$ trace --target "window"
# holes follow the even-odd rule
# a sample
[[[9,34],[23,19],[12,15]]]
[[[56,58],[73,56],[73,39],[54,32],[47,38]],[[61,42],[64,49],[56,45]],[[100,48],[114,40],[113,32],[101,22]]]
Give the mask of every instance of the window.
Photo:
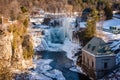
[[[92,49],[93,52],[95,50],[95,46],[93,46]]]
[[[89,59],[87,57],[87,64],[89,68]]]
[[[94,62],[92,60],[92,67],[94,67]]]
[[[88,44],[88,47],[87,48],[89,49],[91,45],[92,44]]]
[[[83,63],[85,60],[85,58],[83,54],[82,57]]]
[[[107,68],[108,67],[108,63],[106,61],[104,64],[104,68]]]

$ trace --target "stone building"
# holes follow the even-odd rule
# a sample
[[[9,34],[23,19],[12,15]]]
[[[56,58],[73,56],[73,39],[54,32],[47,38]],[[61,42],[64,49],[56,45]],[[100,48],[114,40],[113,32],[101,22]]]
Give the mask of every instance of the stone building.
[[[85,47],[83,47],[82,52],[82,66],[83,72],[84,70],[86,74],[93,79],[96,79],[94,80],[101,78],[107,73],[108,73],[108,71],[112,69],[116,64],[116,56],[111,50],[108,44],[105,43],[104,40],[100,39],[102,38],[95,37],[93,38],[89,41]]]

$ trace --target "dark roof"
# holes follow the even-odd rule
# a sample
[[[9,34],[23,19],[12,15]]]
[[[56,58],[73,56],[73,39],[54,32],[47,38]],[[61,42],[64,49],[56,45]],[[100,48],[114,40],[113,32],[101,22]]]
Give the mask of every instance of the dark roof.
[[[113,52],[109,46],[109,45],[105,43],[103,39],[96,37],[92,38],[87,44],[87,46],[86,44],[84,48],[83,46],[83,50],[84,50],[91,53],[91,54],[96,55],[108,55],[113,54]]]
[[[81,22],[86,22],[90,13],[92,12],[92,9],[90,8],[86,8],[82,11]]]
[[[82,14],[87,13],[89,13],[93,10],[90,8],[85,8],[82,13]]]

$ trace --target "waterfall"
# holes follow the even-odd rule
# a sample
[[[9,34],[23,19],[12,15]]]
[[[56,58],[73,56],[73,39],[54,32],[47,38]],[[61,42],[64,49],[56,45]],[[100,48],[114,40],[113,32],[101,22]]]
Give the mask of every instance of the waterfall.
[[[48,50],[49,48],[49,47],[45,39],[42,39],[41,41],[41,45],[42,45],[44,50]]]
[[[50,37],[51,43],[55,43],[62,44],[64,43],[65,37],[63,29],[60,27],[54,27],[56,28],[51,28],[50,33]]]
[[[41,43],[39,47],[40,50],[47,50],[53,48],[59,48],[61,44],[62,45],[63,45],[66,38],[67,39],[70,41],[72,41],[73,32],[71,24],[70,25],[71,21],[70,22],[71,18],[69,18],[65,17],[67,18],[58,19],[58,23],[57,21],[53,22],[54,25],[51,26],[50,29],[44,29],[45,33],[44,37],[42,38],[41,39]],[[60,24],[59,21],[59,20],[61,20]],[[55,23],[56,22],[56,25]]]
[[[71,41],[72,41],[72,35],[73,37],[72,33],[73,35],[72,28],[72,27],[70,23],[70,18],[63,18],[63,22],[62,23],[64,32],[67,38]]]

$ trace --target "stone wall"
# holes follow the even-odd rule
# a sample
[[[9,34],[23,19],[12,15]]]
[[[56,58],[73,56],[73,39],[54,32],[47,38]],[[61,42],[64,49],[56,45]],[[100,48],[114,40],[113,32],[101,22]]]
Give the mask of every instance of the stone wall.
[[[83,70],[86,74],[94,79],[98,79],[103,77],[107,72],[108,74],[108,71],[112,69],[115,65],[116,64],[116,60],[115,57],[116,59],[115,55],[111,56],[112,55],[102,55],[97,57],[97,55],[94,55],[84,50],[82,50],[82,68]],[[104,63],[107,63],[107,68],[104,68]]]
[[[94,56],[87,53],[86,51],[82,50],[82,68],[83,70],[88,76],[93,78],[96,79],[95,68],[96,68],[95,64],[96,66],[96,61]]]

